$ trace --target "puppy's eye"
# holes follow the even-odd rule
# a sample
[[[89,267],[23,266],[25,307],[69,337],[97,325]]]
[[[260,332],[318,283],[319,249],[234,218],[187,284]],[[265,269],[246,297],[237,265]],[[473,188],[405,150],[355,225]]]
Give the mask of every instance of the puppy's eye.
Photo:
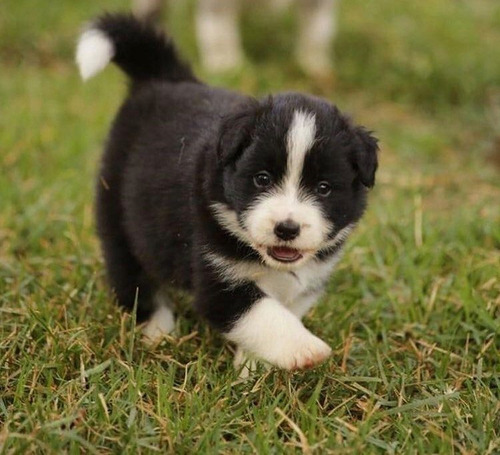
[[[264,189],[268,187],[273,183],[272,176],[266,171],[261,171],[254,175],[253,179],[254,183],[257,188]]]
[[[324,181],[323,181],[319,183],[316,189],[317,194],[324,197],[328,196],[331,193],[332,189],[329,183]]]

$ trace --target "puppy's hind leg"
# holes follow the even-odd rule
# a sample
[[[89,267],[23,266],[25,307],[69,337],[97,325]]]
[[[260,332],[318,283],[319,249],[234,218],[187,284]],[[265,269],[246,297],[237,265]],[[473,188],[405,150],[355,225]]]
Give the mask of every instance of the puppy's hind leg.
[[[120,305],[131,311],[136,307],[137,323],[144,323],[143,332],[147,344],[155,344],[165,335],[171,332],[174,327],[174,318],[169,299],[161,289],[155,292],[154,287],[136,260],[123,243],[119,244],[120,236],[116,234],[106,242],[101,235],[107,268],[108,276],[114,292]]]
[[[155,310],[143,328],[143,333],[145,337],[145,342],[148,344],[156,344],[166,335],[167,335],[173,331],[175,327],[175,321],[172,309],[172,303],[163,289],[159,289],[154,296]]]
[[[143,269],[131,251],[130,245],[122,226],[122,214],[120,209],[121,205],[118,197],[119,191],[113,189],[118,188],[118,184],[110,177],[106,179],[109,183],[111,190],[101,185],[98,186],[97,201],[97,228],[105,261],[108,278],[110,286],[117,298],[119,305],[132,312],[136,305],[137,323],[147,321],[154,309],[153,294],[153,288]]]

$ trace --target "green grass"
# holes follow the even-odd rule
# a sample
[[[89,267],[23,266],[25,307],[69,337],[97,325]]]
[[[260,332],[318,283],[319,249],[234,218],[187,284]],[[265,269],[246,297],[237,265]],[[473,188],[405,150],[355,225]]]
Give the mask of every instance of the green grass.
[[[396,0],[343,1],[336,53],[337,71],[335,85],[309,81],[288,57],[294,35],[292,15],[277,20],[280,32],[265,34],[270,18],[244,18],[244,33],[249,62],[243,72],[208,80],[255,94],[294,89],[324,94],[377,132],[382,141],[381,167],[368,212],[353,238],[321,304],[308,315],[305,323],[335,349],[333,359],[316,370],[303,372],[262,371],[242,383],[232,371],[230,347],[194,315],[182,298],[177,338],[167,339],[153,352],[142,345],[131,318],[118,310],[109,297],[92,218],[94,176],[107,128],[126,90],[122,74],[111,68],[84,86],[79,80],[71,58],[79,26],[101,10],[101,2],[6,0],[0,9],[0,453],[216,453],[392,453],[493,454],[500,453],[500,182],[498,166],[500,151],[500,7],[494,0],[401,2]],[[176,6],[170,24],[187,55],[196,56],[189,20],[190,6]],[[123,1],[107,0],[108,9],[123,8]]]

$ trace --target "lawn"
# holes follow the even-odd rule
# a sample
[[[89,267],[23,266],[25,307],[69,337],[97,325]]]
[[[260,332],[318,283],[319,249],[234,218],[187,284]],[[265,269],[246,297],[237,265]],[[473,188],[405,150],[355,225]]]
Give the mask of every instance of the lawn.
[[[142,344],[132,317],[119,311],[110,298],[94,228],[93,211],[94,179],[106,131],[127,89],[122,74],[112,67],[85,85],[80,82],[73,60],[74,43],[82,24],[102,9],[102,1],[4,0],[0,6],[0,453],[297,453],[500,454],[500,45],[500,5],[495,0],[343,1],[340,10],[340,32],[336,45],[336,75],[331,81],[310,81],[290,59],[296,19],[289,13],[275,19],[257,11],[246,11],[243,26],[248,61],[242,71],[218,77],[205,75],[206,80],[259,96],[275,91],[298,90],[324,95],[375,131],[381,142],[381,164],[367,214],[356,231],[321,303],[306,317],[305,324],[332,346],[335,354],[324,366],[308,372],[261,371],[242,382],[232,369],[232,348],[193,314],[186,296],[179,296],[178,334],[152,350]],[[190,3],[176,2],[167,20],[186,55],[196,60]],[[107,0],[108,10],[124,8],[124,0]]]

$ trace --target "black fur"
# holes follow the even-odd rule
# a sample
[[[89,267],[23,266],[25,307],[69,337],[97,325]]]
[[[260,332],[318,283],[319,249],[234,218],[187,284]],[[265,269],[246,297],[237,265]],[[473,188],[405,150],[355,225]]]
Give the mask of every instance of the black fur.
[[[183,81],[197,81],[189,66],[180,60],[174,45],[164,34],[154,29],[152,25],[139,21],[132,16],[120,14],[106,14],[97,19],[91,26],[104,32],[111,39],[115,48],[114,63],[130,76],[133,82],[144,81],[154,79],[164,79],[172,82]]]
[[[252,176],[263,168],[270,169],[279,180],[284,172],[286,160],[285,137],[295,110],[302,109],[315,112],[319,137],[305,162],[303,182],[306,188],[314,189],[320,179],[332,181],[333,195],[321,201],[324,215],[336,225],[332,237],[343,227],[360,219],[366,204],[366,187],[373,186],[377,160],[377,141],[362,128],[356,127],[333,106],[321,99],[298,94],[284,94],[258,101],[240,94],[207,86],[196,79],[189,68],[179,60],[170,40],[148,27],[127,16],[107,15],[95,21],[96,26],[111,38],[117,50],[114,60],[132,79],[132,90],[113,123],[104,155],[97,188],[97,224],[110,282],[121,305],[131,310],[138,294],[138,321],[147,319],[153,309],[152,296],[160,286],[169,285],[194,291],[194,306],[211,324],[223,331],[230,330],[232,323],[264,293],[251,281],[230,286],[222,280],[203,257],[206,247],[229,259],[261,262],[260,256],[253,248],[219,225],[210,207],[215,202],[225,203],[240,216],[259,193],[252,183]],[[320,261],[337,252],[341,245],[317,252]]]

